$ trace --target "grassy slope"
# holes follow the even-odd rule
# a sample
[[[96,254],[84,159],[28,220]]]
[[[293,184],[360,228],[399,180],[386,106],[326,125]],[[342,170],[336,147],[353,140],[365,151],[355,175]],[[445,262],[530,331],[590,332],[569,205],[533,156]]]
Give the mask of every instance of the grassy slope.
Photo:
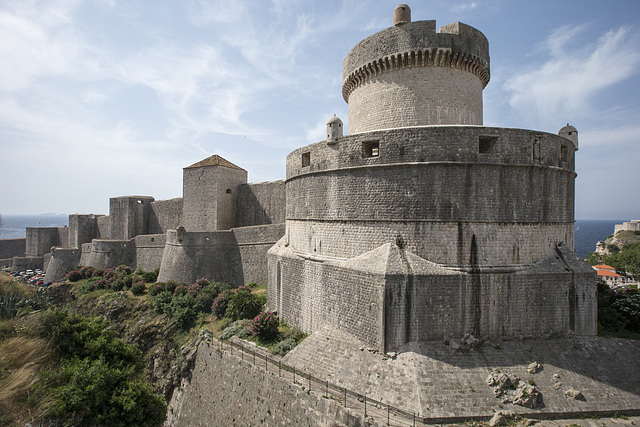
[[[102,316],[111,322],[109,328],[120,333],[126,341],[134,343],[143,351],[150,378],[155,374],[152,379],[157,392],[168,398],[173,386],[177,383],[186,363],[183,349],[195,340],[201,328],[206,327],[216,335],[229,324],[228,319],[218,320],[212,315],[201,315],[194,326],[188,331],[173,327],[167,318],[155,311],[146,295],[135,296],[129,291],[114,292],[107,290],[98,290],[83,295],[81,291],[82,282],[58,285],[48,290],[54,306],[64,307],[84,316]],[[54,363],[47,341],[38,337],[38,313],[15,320],[0,320],[0,425],[22,425],[38,421],[46,410],[47,402],[36,402],[28,398],[30,389],[39,381],[38,372],[46,368],[51,368]],[[15,292],[26,298],[34,297],[35,289],[16,280],[4,273],[0,273],[0,293]],[[254,287],[253,293],[266,294],[266,285]]]
[[[164,368],[159,370],[167,376],[179,349],[197,333],[197,329],[189,331],[182,331],[169,328],[162,316],[155,313],[143,296],[134,296],[129,292],[96,291],[85,295],[80,294],[80,284],[70,284],[51,289],[55,306],[63,306],[85,316],[101,315],[111,321],[111,328],[121,333],[126,341],[135,343],[143,351],[150,373],[156,358]],[[38,373],[44,369],[55,367],[56,362],[52,356],[48,341],[39,337],[38,313],[12,320],[0,320],[0,425],[24,425],[28,423],[38,422],[47,407],[47,402],[38,402],[28,398],[30,389],[39,381]],[[36,292],[33,287],[20,283],[4,273],[0,273],[0,293],[17,292],[28,299]],[[163,392],[161,384],[154,384],[158,392]],[[163,379],[164,384],[172,379]]]

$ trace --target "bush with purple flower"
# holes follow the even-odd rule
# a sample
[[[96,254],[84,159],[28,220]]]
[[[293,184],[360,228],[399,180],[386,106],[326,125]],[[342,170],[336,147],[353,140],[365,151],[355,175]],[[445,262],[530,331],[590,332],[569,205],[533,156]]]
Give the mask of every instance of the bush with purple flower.
[[[256,337],[264,341],[275,339],[278,335],[278,328],[280,323],[276,312],[262,312],[253,319],[250,329],[251,333]]]
[[[235,294],[235,290],[228,289],[219,293],[217,297],[213,301],[212,308],[212,312],[216,317],[221,318],[225,315],[231,297]]]

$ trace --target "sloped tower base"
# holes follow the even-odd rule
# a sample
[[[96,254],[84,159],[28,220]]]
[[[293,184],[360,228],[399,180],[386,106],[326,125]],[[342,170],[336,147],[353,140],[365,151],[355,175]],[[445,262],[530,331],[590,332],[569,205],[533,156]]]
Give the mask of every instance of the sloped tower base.
[[[556,336],[570,333],[595,336],[596,296],[593,285],[595,272],[572,253],[559,246],[536,264],[495,268],[483,267],[460,269],[448,268],[432,263],[389,243],[350,260],[338,260],[297,253],[285,244],[284,238],[268,252],[269,274],[268,305],[289,323],[311,334],[327,325],[358,337],[363,343],[380,351],[396,351],[408,342],[426,342],[471,334],[479,338],[527,338]]]

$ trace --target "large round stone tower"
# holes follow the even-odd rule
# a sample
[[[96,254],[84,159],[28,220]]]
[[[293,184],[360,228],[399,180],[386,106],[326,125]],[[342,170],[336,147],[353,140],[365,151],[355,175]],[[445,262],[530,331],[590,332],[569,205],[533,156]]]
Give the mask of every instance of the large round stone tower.
[[[461,23],[446,25],[436,34],[435,21],[411,22],[409,6],[399,5],[394,14],[394,26],[368,37],[350,51],[343,63],[343,95],[349,106],[349,134],[296,149],[287,158],[286,236],[270,251],[268,305],[291,323],[310,333],[327,324],[343,329],[370,344],[386,350],[399,348],[404,342],[436,340],[468,333],[506,338],[520,336],[534,337],[562,333],[595,334],[595,274],[574,254],[574,154],[577,149],[577,130],[565,127],[560,135],[537,131],[482,126],[482,90],[489,80],[488,42],[480,31]]]

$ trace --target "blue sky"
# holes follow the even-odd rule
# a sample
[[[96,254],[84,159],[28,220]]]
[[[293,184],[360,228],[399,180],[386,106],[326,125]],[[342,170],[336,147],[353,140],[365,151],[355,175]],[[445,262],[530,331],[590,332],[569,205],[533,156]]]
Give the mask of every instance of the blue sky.
[[[146,194],[162,200],[182,196],[182,169],[215,153],[248,170],[251,183],[285,178],[285,156],[296,147],[324,139],[325,121],[335,113],[347,124],[347,105],[341,97],[341,70],[343,57],[360,40],[391,25],[396,1],[327,1],[103,0],[0,0],[0,181],[1,185],[0,214],[72,213],[108,213],[109,197]],[[638,143],[640,132],[640,1],[602,1],[425,0],[410,4],[413,20],[436,20],[438,26],[460,21],[480,29],[490,41],[491,80],[484,92],[484,125],[535,129],[555,133],[568,122],[578,128],[581,146],[577,154],[576,218],[640,218],[640,149]]]

